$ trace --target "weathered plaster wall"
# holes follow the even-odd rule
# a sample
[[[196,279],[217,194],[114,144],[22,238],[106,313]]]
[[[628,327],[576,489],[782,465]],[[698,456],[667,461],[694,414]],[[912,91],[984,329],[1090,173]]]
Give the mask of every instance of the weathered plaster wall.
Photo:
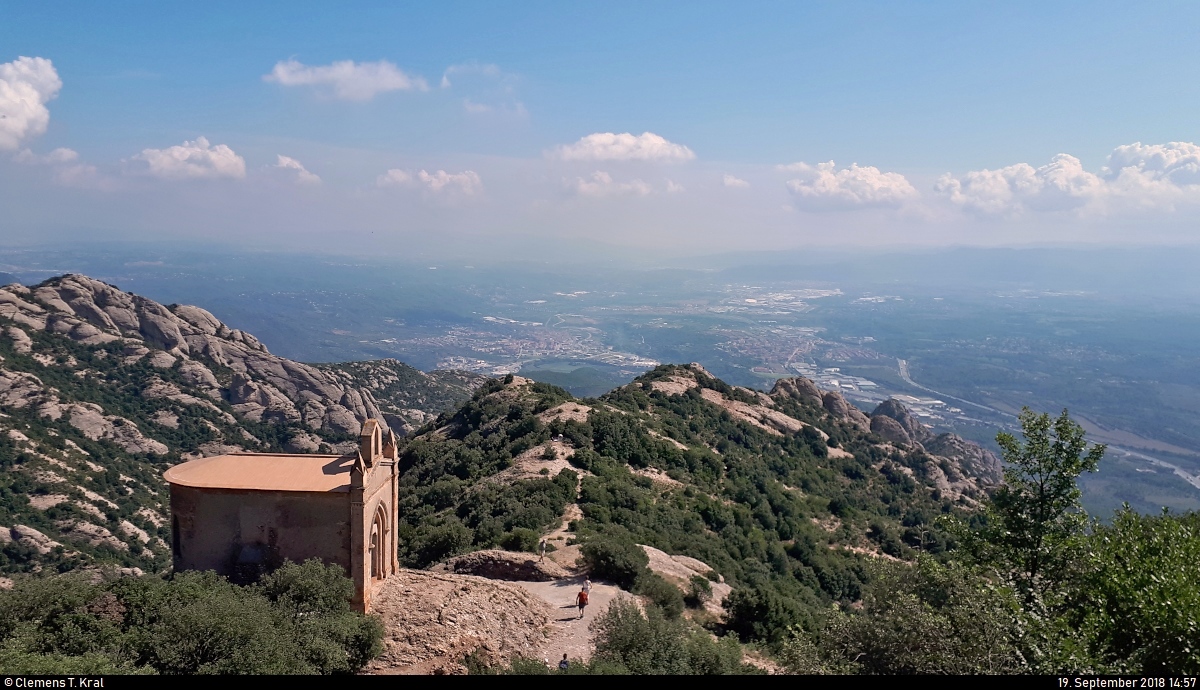
[[[225,575],[231,574],[242,544],[258,544],[273,546],[280,558],[300,562],[315,557],[328,563],[341,565],[351,574],[351,514],[348,493],[283,492],[204,489],[171,484],[171,505],[173,524],[177,525],[177,545],[174,562],[176,570],[214,570]]]

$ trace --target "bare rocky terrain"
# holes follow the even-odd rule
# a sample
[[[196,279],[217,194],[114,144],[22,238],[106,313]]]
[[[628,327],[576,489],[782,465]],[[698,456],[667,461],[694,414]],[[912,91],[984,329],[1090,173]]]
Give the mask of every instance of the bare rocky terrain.
[[[466,671],[461,661],[470,653],[477,652],[491,663],[507,662],[515,655],[536,656],[549,635],[556,611],[544,601],[515,584],[474,576],[411,570],[401,570],[385,582],[373,603],[373,612],[381,617],[385,627],[385,652],[366,669],[371,674],[458,674]]]

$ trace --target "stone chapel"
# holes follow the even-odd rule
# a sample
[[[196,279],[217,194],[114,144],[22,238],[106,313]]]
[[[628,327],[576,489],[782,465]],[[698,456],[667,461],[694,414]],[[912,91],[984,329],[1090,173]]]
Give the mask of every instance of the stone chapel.
[[[287,560],[301,562],[314,557],[343,567],[355,584],[354,607],[363,613],[370,609],[373,592],[398,567],[395,534],[398,484],[397,445],[394,433],[372,418],[362,425],[357,451],[343,455],[237,453],[193,460],[168,469],[164,476],[170,487],[174,570],[212,570],[232,578],[250,578],[271,570]]]

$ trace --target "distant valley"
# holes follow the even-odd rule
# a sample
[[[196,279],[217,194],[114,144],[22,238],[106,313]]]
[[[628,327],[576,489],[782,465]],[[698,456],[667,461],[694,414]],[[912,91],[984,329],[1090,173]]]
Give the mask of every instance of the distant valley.
[[[515,373],[592,397],[628,382],[659,362],[696,362],[730,383],[766,390],[781,376],[805,375],[869,411],[890,396],[904,401],[922,421],[992,447],[997,430],[1012,430],[1021,405],[1052,412],[1067,408],[1113,449],[1099,473],[1083,478],[1085,506],[1103,516],[1126,501],[1144,512],[1200,507],[1200,492],[1188,479],[1200,474],[1200,382],[1192,362],[1200,321],[1191,284],[1150,277],[1153,261],[1166,265],[1175,260],[1152,255],[1098,256],[1087,271],[1051,254],[1002,252],[882,259],[844,257],[782,266],[727,263],[710,269],[617,267],[611,270],[553,263],[489,266],[376,262],[328,257],[234,254],[159,254],[137,259],[114,249],[97,255],[13,253],[1,267],[29,281],[50,267],[81,266],[115,284],[163,299],[203,303],[227,322],[259,335],[274,351],[298,361],[333,362],[394,358],[424,370],[454,368],[488,376]],[[996,270],[998,256],[1013,263],[1009,274]]]

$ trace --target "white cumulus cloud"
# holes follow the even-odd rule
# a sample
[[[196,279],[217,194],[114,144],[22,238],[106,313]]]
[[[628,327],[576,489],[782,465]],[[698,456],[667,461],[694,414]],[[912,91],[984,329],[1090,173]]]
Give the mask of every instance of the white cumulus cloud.
[[[387,172],[379,176],[376,181],[377,186],[383,187],[394,186],[402,186],[410,184],[413,180],[412,174],[406,171],[399,169],[389,169]]]
[[[440,192],[444,190],[456,188],[469,195],[473,195],[482,189],[482,184],[479,175],[473,171],[468,170],[460,173],[448,173],[442,169],[431,174],[422,169],[418,174],[418,179],[433,192]]]
[[[357,63],[347,60],[321,66],[309,66],[292,59],[277,63],[271,73],[263,76],[265,81],[278,83],[285,86],[310,86],[330,90],[335,98],[353,101],[369,101],[381,92],[417,90],[425,91],[429,88],[424,79],[406,74],[395,65],[387,61]]]
[[[458,173],[449,173],[443,170],[438,170],[433,173],[424,170],[414,173],[399,169],[391,169],[377,178],[376,185],[382,187],[419,187],[434,193],[457,191],[469,196],[479,193],[482,189],[482,182],[480,177],[476,172],[469,170]]]
[[[1101,174],[1105,179],[1110,197],[1117,203],[1121,202],[1138,207],[1155,207],[1170,211],[1179,202],[1200,202],[1200,146],[1190,142],[1175,142],[1157,145],[1144,145],[1139,142],[1118,147],[1111,153]]]
[[[949,197],[952,202],[972,211],[988,214],[1020,212],[1026,209],[1044,211],[1068,210],[1080,207],[1104,194],[1104,182],[1096,175],[1084,170],[1078,158],[1065,154],[1057,154],[1048,164],[1035,169],[1029,164],[1021,163],[994,170],[971,171],[960,179],[944,174],[937,182],[935,189]]]
[[[245,160],[225,144],[212,146],[205,137],[199,137],[193,141],[186,141],[182,144],[164,149],[146,149],[133,158],[146,164],[150,175],[167,179],[245,178],[246,173]]]
[[[638,135],[628,133],[595,133],[584,137],[573,144],[560,146],[556,151],[557,158],[569,161],[626,161],[681,162],[693,160],[696,156],[688,147],[671,142],[656,134],[649,132]]]
[[[952,202],[969,211],[991,215],[1017,215],[1030,211],[1082,211],[1104,213],[1127,207],[1171,210],[1179,202],[1200,202],[1200,146],[1190,142],[1144,145],[1139,142],[1117,147],[1108,157],[1106,164],[1098,174],[1085,170],[1078,158],[1067,154],[1058,154],[1046,165],[1036,168],[1024,162],[994,170],[971,171],[960,177],[947,174],[940,177],[935,188]]]
[[[642,180],[638,179],[623,183],[614,181],[609,173],[602,171],[596,171],[588,178],[576,178],[570,185],[579,195],[591,197],[627,196],[649,196],[653,191],[652,187]]]
[[[77,152],[68,148],[57,148],[45,155],[35,154],[29,149],[23,149],[12,157],[15,162],[29,165],[46,166],[52,168],[54,181],[65,186],[109,190],[115,188],[114,181],[100,173],[95,166],[81,163]]]
[[[275,167],[281,169],[295,171],[295,178],[298,183],[307,184],[319,184],[321,181],[320,177],[310,172],[297,160],[290,157],[277,154],[277,162]]]
[[[46,103],[56,97],[63,85],[51,61],[40,57],[20,57],[14,61],[0,64],[0,151],[17,149],[25,140],[41,135],[46,131],[50,117]]]
[[[1179,185],[1191,185],[1200,184],[1200,146],[1190,142],[1175,142],[1157,145],[1145,145],[1137,143],[1117,147],[1110,155],[1103,171],[1106,177],[1115,178],[1127,171],[1134,170],[1157,179],[1165,179]]]
[[[897,207],[919,196],[916,190],[902,174],[891,172],[882,172],[876,167],[853,164],[849,167],[838,169],[833,161],[812,165],[801,162],[777,167],[781,171],[795,173],[796,177],[786,182],[786,187],[794,193],[797,206],[812,210],[835,209],[848,209],[868,207]]]
[[[734,188],[746,188],[750,187],[750,183],[747,181],[730,174],[725,174],[723,177],[723,183],[725,187]]]

